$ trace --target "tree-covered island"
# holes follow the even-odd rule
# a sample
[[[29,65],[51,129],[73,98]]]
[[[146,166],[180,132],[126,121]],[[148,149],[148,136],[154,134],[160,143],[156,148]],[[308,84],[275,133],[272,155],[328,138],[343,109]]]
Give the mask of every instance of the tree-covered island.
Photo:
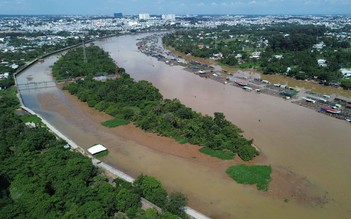
[[[173,138],[179,142],[184,143],[189,142],[189,143],[206,147],[211,150],[206,150],[207,154],[217,155],[220,150],[219,156],[224,155],[230,155],[229,158],[232,158],[234,154],[238,154],[241,159],[247,161],[252,159],[260,153],[252,145],[252,140],[248,140],[242,136],[242,131],[237,127],[226,119],[223,113],[217,112],[212,117],[195,112],[190,108],[185,106],[178,99],[164,99],[158,90],[150,83],[146,81],[134,81],[121,67],[119,70],[119,77],[115,80],[100,81],[93,78],[95,73],[113,74],[115,69],[109,68],[105,68],[105,66],[116,66],[108,55],[96,46],[86,48],[87,53],[103,55],[94,55],[94,62],[103,64],[91,64],[85,63],[81,56],[79,49],[70,51],[59,59],[53,66],[53,73],[56,77],[61,78],[84,76],[84,80],[78,80],[65,87],[71,94],[75,95],[82,101],[87,102],[89,106],[105,112],[117,118],[132,122],[137,126],[146,131],[153,132],[165,136]]]

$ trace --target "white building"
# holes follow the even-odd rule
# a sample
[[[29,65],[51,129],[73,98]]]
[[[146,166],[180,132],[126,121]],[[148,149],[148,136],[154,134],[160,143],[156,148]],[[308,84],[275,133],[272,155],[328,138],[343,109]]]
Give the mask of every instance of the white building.
[[[162,18],[163,20],[174,21],[176,20],[175,15],[176,14],[166,14],[162,15]]]
[[[89,148],[88,151],[90,153],[93,155],[99,153],[103,151],[105,151],[108,149],[106,148],[102,145],[100,144],[96,144],[98,145],[94,145],[94,146]]]
[[[340,70],[344,77],[351,77],[351,69],[349,69],[341,68]]]
[[[326,45],[325,46],[324,42],[320,42],[320,43],[313,45],[313,49],[314,48],[318,50],[319,50],[323,49]]]
[[[251,54],[251,58],[254,58],[259,59],[260,58],[261,52],[256,52],[258,51],[254,52]]]
[[[149,20],[150,19],[150,15],[146,13],[142,13],[144,14],[139,14],[139,20]]]
[[[319,66],[326,67],[327,66],[326,61],[325,59],[318,59],[317,62]]]
[[[7,72],[3,74],[0,74],[0,80],[7,79],[9,77],[9,73]]]

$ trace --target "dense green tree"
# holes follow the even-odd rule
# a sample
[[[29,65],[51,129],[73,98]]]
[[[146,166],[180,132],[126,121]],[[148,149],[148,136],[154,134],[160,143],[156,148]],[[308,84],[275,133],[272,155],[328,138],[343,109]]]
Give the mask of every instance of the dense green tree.
[[[327,85],[331,82],[336,82],[341,80],[342,76],[338,70],[342,67],[351,67],[351,57],[350,42],[346,39],[338,37],[336,33],[344,30],[331,30],[325,26],[309,25],[302,25],[287,23],[282,23],[268,26],[257,25],[243,26],[239,25],[232,27],[224,26],[220,26],[216,28],[203,28],[184,31],[177,31],[166,35],[163,39],[164,44],[173,47],[177,50],[186,53],[192,53],[192,55],[202,57],[221,52],[223,56],[219,63],[240,68],[255,68],[262,71],[265,74],[281,74],[303,80],[308,79],[316,80]],[[318,66],[317,59],[327,59],[327,66],[323,67]],[[257,51],[261,52],[261,57],[257,59],[250,58],[253,51]],[[323,42],[325,47],[317,49],[314,45]],[[238,59],[234,58],[240,53],[242,57]],[[282,55],[282,58],[276,58],[276,55]],[[199,45],[204,45],[204,48],[199,48]],[[296,70],[287,71],[288,68]],[[209,55],[203,55],[204,52]],[[334,35],[329,34],[333,32]]]
[[[96,46],[90,46],[85,48],[86,58],[87,56],[86,63],[83,57],[83,48],[80,47],[72,50],[65,55],[60,58],[53,67],[53,74],[57,79],[72,78],[89,75],[94,75],[99,73],[106,74],[112,74],[115,72],[116,66],[110,57],[108,53]]]
[[[0,93],[0,97],[3,101],[0,105],[0,153],[1,157],[0,164],[0,218],[112,218],[117,210],[116,194],[121,199],[129,200],[134,197],[140,197],[134,191],[133,186],[125,187],[128,192],[116,192],[114,187],[110,184],[106,178],[98,175],[97,169],[92,164],[90,159],[78,153],[63,149],[64,142],[55,138],[46,128],[42,127],[31,129],[25,126],[20,118],[13,112],[19,102],[11,100],[11,98],[16,98],[11,89]],[[134,200],[137,209],[140,204],[139,199],[134,199]],[[129,195],[123,198],[122,194]]]
[[[127,209],[132,208],[136,208],[140,207],[140,197],[139,195],[134,193],[130,190],[123,188],[121,189],[120,189],[116,195],[116,203],[117,201],[116,208],[120,211],[121,211],[125,212]]]
[[[166,207],[167,211],[168,211],[174,214],[181,216],[182,218],[186,217],[185,213],[184,213],[183,209],[187,204],[187,197],[183,194],[179,192],[174,192],[169,194],[167,203]]]
[[[145,213],[142,218],[145,219],[156,219],[160,218],[160,217],[156,209],[154,208],[148,208],[150,209],[146,209],[145,212]]]
[[[163,208],[165,206],[167,199],[167,193],[159,181],[155,178],[151,176],[143,175],[141,175],[137,177],[138,178],[134,181],[134,185],[140,195],[150,201]]]
[[[220,61],[222,63],[226,65],[232,66],[236,66],[238,63],[238,61],[234,55],[226,55],[228,56],[224,56]]]
[[[341,80],[341,86],[346,89],[351,89],[351,78],[345,78]]]
[[[242,145],[244,146],[238,147],[238,154],[242,160],[247,161],[251,160],[255,155],[258,155],[258,151],[256,149],[252,147],[247,145]]]

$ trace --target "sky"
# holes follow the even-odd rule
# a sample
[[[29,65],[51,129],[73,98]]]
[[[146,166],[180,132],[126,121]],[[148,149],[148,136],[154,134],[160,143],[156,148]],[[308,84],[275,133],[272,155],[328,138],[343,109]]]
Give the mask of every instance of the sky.
[[[238,15],[247,14],[287,14],[291,15],[310,14],[351,14],[351,0],[220,0],[222,1],[214,0],[0,0],[0,15],[112,15],[116,12],[121,12],[125,15],[135,15],[140,13],[159,14],[240,14]]]

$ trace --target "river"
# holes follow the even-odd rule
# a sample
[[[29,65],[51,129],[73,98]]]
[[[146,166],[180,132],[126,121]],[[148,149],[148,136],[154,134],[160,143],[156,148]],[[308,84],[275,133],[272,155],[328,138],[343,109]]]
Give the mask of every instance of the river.
[[[347,122],[329,117],[272,96],[247,92],[239,88],[218,83],[212,80],[201,78],[184,70],[178,66],[169,66],[139,52],[135,44],[143,35],[127,35],[108,39],[95,43],[110,53],[113,59],[136,80],[146,80],[152,82],[166,98],[178,98],[186,105],[201,113],[212,115],[217,111],[223,112],[228,119],[243,129],[245,137],[254,138],[254,142],[263,153],[262,162],[270,164],[275,169],[282,169],[299,177],[320,196],[326,197],[327,203],[323,205],[310,205],[296,200],[292,197],[287,197],[287,201],[257,190],[252,186],[238,185],[224,174],[223,166],[230,165],[228,162],[216,169],[199,161],[169,154],[146,146],[149,142],[148,138],[143,139],[145,143],[125,138],[114,131],[101,126],[99,122],[108,119],[109,117],[93,110],[83,109],[82,105],[55,87],[43,89],[21,91],[24,104],[41,115],[59,130],[85,149],[95,143],[103,143],[111,151],[105,161],[135,177],[142,172],[155,176],[170,190],[181,191],[189,197],[190,206],[213,218],[351,218],[351,194],[349,182],[351,181],[351,127]],[[56,60],[56,56],[46,59],[44,63],[36,64],[17,77],[19,82],[52,80],[49,67]],[[166,144],[167,140],[161,141]]]

